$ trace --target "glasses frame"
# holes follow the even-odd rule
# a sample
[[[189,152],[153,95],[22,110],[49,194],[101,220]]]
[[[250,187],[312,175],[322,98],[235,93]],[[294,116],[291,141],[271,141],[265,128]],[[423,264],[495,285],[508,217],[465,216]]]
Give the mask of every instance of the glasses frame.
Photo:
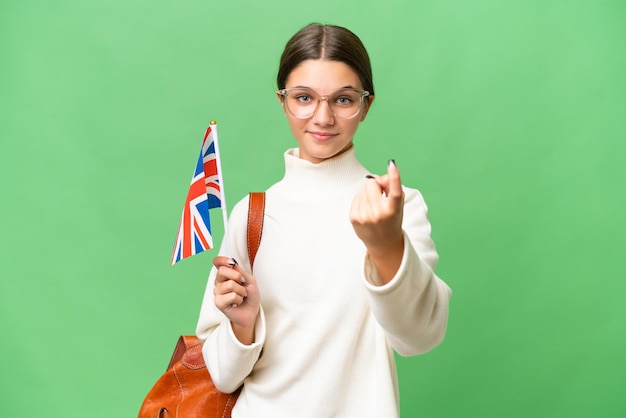
[[[363,104],[364,98],[370,96],[370,92],[366,90],[351,88],[340,88],[335,90],[329,94],[324,96],[318,94],[315,90],[307,88],[292,88],[286,89],[278,89],[277,94],[281,95],[285,100],[285,106],[291,115],[298,119],[307,119],[313,116],[319,108],[321,101],[327,101],[328,107],[334,117],[342,119],[351,119],[360,114],[363,108]],[[346,117],[337,115],[332,109],[329,99],[332,96],[338,91],[344,91],[347,90],[359,93],[360,102],[358,110],[352,116]],[[311,114],[304,116],[298,116],[291,110],[286,99],[288,98],[289,93],[296,90],[301,91],[309,91],[319,96],[316,104]]]

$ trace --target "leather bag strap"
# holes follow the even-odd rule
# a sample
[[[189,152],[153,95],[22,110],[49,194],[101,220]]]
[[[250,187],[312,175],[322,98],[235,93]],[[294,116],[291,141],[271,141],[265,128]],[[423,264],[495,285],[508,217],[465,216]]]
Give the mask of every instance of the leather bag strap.
[[[179,339],[175,348],[174,352],[168,365],[167,370],[171,369],[175,363],[182,359],[184,354],[193,346],[201,344],[200,340],[196,336],[186,335],[182,335]]]
[[[260,244],[263,227],[264,214],[265,208],[265,192],[250,192],[249,197],[248,219],[247,228],[247,238],[248,252],[251,268],[253,268],[255,257]]]

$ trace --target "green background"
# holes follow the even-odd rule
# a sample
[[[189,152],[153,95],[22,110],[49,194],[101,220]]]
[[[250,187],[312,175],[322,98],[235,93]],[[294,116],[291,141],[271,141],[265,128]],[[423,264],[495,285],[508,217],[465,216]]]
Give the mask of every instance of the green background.
[[[211,119],[218,120],[228,207],[252,190],[263,190],[283,175],[282,152],[294,143],[274,95],[277,62],[285,41],[300,27],[312,21],[345,25],[361,36],[373,59],[377,101],[356,137],[357,154],[373,172],[383,172],[388,158],[396,158],[405,184],[421,189],[428,203],[433,232],[441,258],[438,274],[454,289],[448,333],[443,345],[423,356],[399,359],[402,417],[626,417],[626,328],[624,246],[626,134],[626,3],[622,1],[321,0],[313,2],[102,0],[0,1],[0,215],[1,223],[0,282],[0,415],[14,417],[135,417],[143,398],[164,369],[179,334],[193,333],[214,249],[170,267],[169,260],[185,196],[204,131]],[[222,240],[221,213],[211,213],[217,244]]]

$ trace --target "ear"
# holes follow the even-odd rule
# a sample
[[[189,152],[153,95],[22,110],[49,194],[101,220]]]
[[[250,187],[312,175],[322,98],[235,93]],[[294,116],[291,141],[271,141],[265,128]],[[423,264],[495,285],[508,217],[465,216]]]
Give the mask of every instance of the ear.
[[[374,95],[367,96],[369,97],[367,98],[370,100],[364,101],[364,107],[361,113],[360,120],[362,122],[364,121],[372,104],[374,100]]]
[[[277,91],[276,94],[277,98],[281,104],[281,107],[282,105],[284,111],[286,110],[284,100],[286,98]]]

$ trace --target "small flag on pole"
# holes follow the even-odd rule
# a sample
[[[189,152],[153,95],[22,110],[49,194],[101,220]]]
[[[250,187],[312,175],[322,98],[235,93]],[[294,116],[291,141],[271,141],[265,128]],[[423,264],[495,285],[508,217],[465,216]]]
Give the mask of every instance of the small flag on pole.
[[[213,120],[206,131],[183,211],[172,257],[172,265],[185,258],[213,248],[213,241],[211,232],[209,210],[215,208],[222,208],[224,216],[224,228],[226,228],[226,208],[221,171],[217,133],[217,124]]]

